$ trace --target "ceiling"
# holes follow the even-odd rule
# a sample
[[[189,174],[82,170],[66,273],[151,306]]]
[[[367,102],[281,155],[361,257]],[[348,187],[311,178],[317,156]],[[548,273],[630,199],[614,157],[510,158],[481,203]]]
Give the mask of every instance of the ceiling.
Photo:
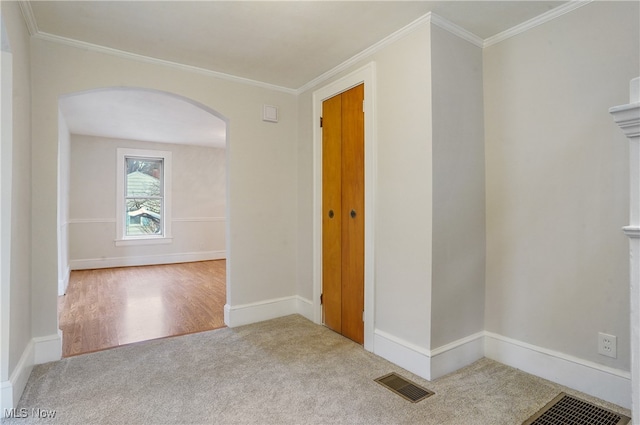
[[[59,102],[60,109],[71,133],[83,135],[153,142],[183,144],[219,148],[224,148],[226,143],[226,123],[212,111],[187,99],[172,94],[146,89],[117,87],[115,88],[94,90],[62,97]]]
[[[32,32],[42,37],[99,46],[216,72],[293,92],[414,21],[431,12],[465,29],[481,39],[489,38],[562,5],[567,1],[533,1],[31,1],[27,19]],[[138,100],[153,109],[155,102],[138,96]],[[88,113],[88,108],[75,107],[75,114]],[[73,122],[87,120],[78,115]],[[76,124],[71,124],[71,131],[77,133]],[[119,101],[120,92],[110,100]],[[113,104],[108,109],[117,110]]]
[[[107,47],[114,49],[201,68],[292,89],[298,88],[429,12],[436,14],[484,39],[493,36],[565,3],[561,1],[159,1],[34,1],[30,3],[38,32]]]

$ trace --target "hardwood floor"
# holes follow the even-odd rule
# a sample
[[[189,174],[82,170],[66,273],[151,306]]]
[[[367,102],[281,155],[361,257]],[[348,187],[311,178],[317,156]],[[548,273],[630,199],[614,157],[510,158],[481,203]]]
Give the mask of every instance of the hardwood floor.
[[[59,297],[58,306],[60,328],[63,333],[63,358],[141,341],[203,331],[224,327],[223,311],[226,300],[226,260],[216,260],[191,263],[106,269],[72,271],[66,295]]]

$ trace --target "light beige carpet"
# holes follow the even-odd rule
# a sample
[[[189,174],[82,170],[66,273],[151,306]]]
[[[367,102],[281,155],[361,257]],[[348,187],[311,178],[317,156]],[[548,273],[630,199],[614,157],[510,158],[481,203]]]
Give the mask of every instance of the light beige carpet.
[[[31,414],[32,409],[56,410],[55,419],[22,418],[6,419],[2,423],[19,425],[52,423],[69,424],[466,424],[520,424],[563,390],[629,416],[630,412],[490,360],[483,359],[457,372],[431,382],[424,380],[366,351],[360,346],[323,327],[295,315],[237,328],[229,328],[142,343],[65,359],[35,367],[19,405]],[[436,393],[432,396],[414,405],[380,385],[374,379],[391,372],[396,372]]]

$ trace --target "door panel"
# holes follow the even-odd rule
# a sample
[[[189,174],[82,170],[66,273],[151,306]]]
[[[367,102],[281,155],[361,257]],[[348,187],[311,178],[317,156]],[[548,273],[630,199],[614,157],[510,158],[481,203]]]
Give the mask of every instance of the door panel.
[[[322,223],[323,235],[322,239],[323,251],[323,313],[325,325],[338,333],[342,333],[342,296],[341,285],[342,237],[342,216],[341,177],[342,173],[341,162],[342,130],[341,97],[337,96],[327,100],[323,104],[323,171],[322,175],[323,195]],[[330,218],[330,211],[334,213]]]
[[[364,115],[363,110],[364,86],[360,85],[342,94],[342,203],[343,207],[342,250],[342,334],[347,337],[361,344],[363,343],[364,279],[364,138]]]
[[[362,84],[323,102],[323,307],[324,321],[326,326],[361,344],[364,342],[364,324],[363,320],[364,300],[364,117],[363,109],[364,85]],[[328,217],[331,209],[334,213],[333,218]]]

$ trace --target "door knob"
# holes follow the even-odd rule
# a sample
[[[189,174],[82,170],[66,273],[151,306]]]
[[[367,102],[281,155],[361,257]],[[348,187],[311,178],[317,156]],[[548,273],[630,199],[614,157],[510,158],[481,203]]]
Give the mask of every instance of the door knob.
[[[355,218],[356,216],[356,212],[353,208],[350,213],[351,218]]]
[[[334,216],[334,212],[333,210],[329,210],[328,214],[329,218],[333,218]]]

